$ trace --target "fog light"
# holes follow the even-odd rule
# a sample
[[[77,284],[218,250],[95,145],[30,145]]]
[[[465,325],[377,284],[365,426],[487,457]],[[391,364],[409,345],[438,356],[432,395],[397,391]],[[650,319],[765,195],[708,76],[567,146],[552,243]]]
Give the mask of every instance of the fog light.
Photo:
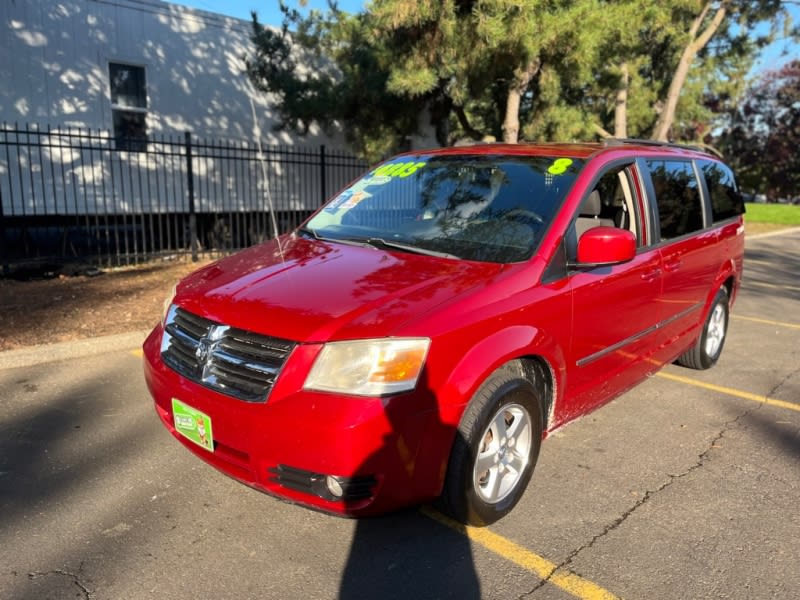
[[[304,470],[284,465],[278,465],[268,468],[269,480],[282,486],[302,493],[311,494],[328,501],[345,502],[357,502],[370,499],[378,482],[375,475],[357,476],[353,477],[328,475]]]
[[[331,495],[337,498],[341,498],[344,492],[340,481],[335,477],[330,475],[326,477],[326,486]]]

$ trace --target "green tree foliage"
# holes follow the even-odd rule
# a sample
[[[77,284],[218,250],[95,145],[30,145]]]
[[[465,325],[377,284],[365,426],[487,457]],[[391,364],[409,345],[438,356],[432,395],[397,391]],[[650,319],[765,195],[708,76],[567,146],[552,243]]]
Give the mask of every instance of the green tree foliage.
[[[800,195],[800,154],[797,150],[800,145],[800,60],[795,60],[782,68],[765,74],[748,89],[743,100],[731,110],[729,122],[722,133],[713,141],[724,153],[736,171],[741,186],[747,191],[762,193],[773,199]]]
[[[587,26],[597,12],[597,0],[487,0],[430,2],[426,0],[375,0],[365,13],[353,16],[332,8],[326,15],[313,11],[305,17],[281,4],[285,19],[281,31],[263,27],[253,15],[254,52],[245,58],[248,76],[258,89],[275,95],[282,127],[304,133],[314,121],[327,129],[337,122],[355,149],[370,159],[403,147],[408,136],[420,126],[419,115],[429,113],[440,143],[446,145],[463,138],[517,141],[522,122],[529,138],[578,137],[590,130],[581,110],[569,109],[559,98],[559,82],[590,74],[593,43],[587,33],[599,29]],[[536,110],[546,110],[549,116],[541,128],[530,117]],[[299,50],[305,61],[316,56],[319,62],[302,72]],[[541,100],[534,102],[533,93],[541,92]]]
[[[442,146],[464,139],[547,140],[591,139],[598,134],[698,141],[707,131],[714,116],[710,98],[737,98],[756,47],[765,40],[752,38],[751,28],[783,14],[779,0],[668,0],[658,3],[633,0],[372,0],[364,13],[352,16],[335,9],[303,17],[282,5],[285,17],[282,31],[267,30],[253,17],[255,52],[246,58],[249,77],[259,88],[276,95],[283,126],[302,132],[314,121],[328,129],[336,122],[358,153],[372,159],[405,147],[409,136],[428,124],[420,116],[428,116]],[[309,56],[319,57],[317,63],[303,71]]]
[[[313,10],[307,17],[281,3],[280,7],[284,15],[283,27],[278,30],[261,25],[254,12],[252,20],[254,51],[245,57],[247,75],[257,89],[274,96],[280,121],[278,126],[304,135],[315,122],[328,132],[340,126],[349,144],[360,155],[373,160],[404,147],[408,139],[419,127],[419,115],[437,101],[430,94],[411,98],[398,96],[390,91],[388,83],[395,54],[390,41],[371,35],[371,16],[367,14],[350,15],[333,7],[326,14]]]
[[[754,37],[750,34],[758,25],[769,23],[777,24],[779,17],[785,15],[781,0],[674,0],[667,4],[672,14],[673,27],[668,32],[673,59],[666,62],[671,72],[660,95],[661,101],[658,107],[658,117],[652,133],[653,139],[666,140],[675,136],[671,135],[678,111],[679,102],[686,101],[685,87],[692,74],[692,69],[698,61],[710,63],[716,67],[714,74],[718,78],[742,78],[747,69],[743,59],[752,56],[755,48],[766,43],[771,36]],[[736,65],[733,71],[724,68]],[[714,79],[704,79],[710,83]]]
[[[745,77],[757,49],[770,40],[781,23],[789,24],[779,3],[773,0],[744,2],[689,0],[673,0],[657,3],[640,0],[627,0],[622,2],[609,1],[604,3],[603,13],[606,17],[596,65],[596,77],[583,89],[584,106],[594,113],[598,132],[605,136],[651,137],[664,140],[699,141],[714,119],[708,97],[734,97],[742,92]],[[757,24],[773,24],[759,37],[752,30]]]
[[[393,67],[389,85],[395,93],[412,96],[437,90],[452,107],[454,138],[467,137],[478,139],[490,137],[516,143],[521,127],[531,134],[533,128],[526,126],[534,112],[546,107],[553,115],[553,123],[547,125],[555,132],[566,130],[570,138],[586,129],[586,123],[574,121],[575,111],[553,109],[567,107],[556,96],[562,78],[569,80],[588,74],[599,30],[591,25],[598,14],[597,0],[446,0],[435,3],[424,0],[374,0],[369,9],[376,19],[378,35],[392,37],[401,47],[402,58]]]

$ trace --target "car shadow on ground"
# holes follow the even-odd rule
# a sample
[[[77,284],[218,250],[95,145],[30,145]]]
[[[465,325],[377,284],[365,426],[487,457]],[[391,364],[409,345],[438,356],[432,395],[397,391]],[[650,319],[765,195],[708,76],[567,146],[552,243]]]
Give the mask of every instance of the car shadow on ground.
[[[800,428],[795,421],[788,420],[758,411],[751,411],[746,417],[745,422],[751,429],[755,429],[765,445],[769,444],[778,447],[782,454],[795,460],[800,460]]]
[[[364,598],[455,598],[468,600],[481,598],[481,590],[473,562],[470,544],[467,537],[438,524],[414,510],[383,517],[358,520],[351,544],[350,554],[342,576],[339,599],[352,600]]]
[[[421,598],[453,598],[469,600],[482,598],[468,538],[435,522],[413,508],[378,518],[366,518],[356,521],[347,562],[342,575],[339,598],[343,600],[353,600],[365,598],[398,599]],[[417,384],[417,416],[425,414],[425,421],[417,421],[407,399],[388,401],[384,406],[384,414],[391,426],[382,443],[355,471],[360,474],[387,473],[396,460],[402,460],[402,452],[397,457],[398,448],[408,448],[403,436],[418,428],[426,432],[449,437],[457,435],[455,428],[442,422],[437,401],[427,382],[427,372],[423,369]],[[426,448],[425,438],[420,441],[421,448],[409,455],[417,458],[403,464],[405,468],[430,473],[441,472],[447,464],[437,465],[437,460]],[[415,484],[412,477],[408,485]]]

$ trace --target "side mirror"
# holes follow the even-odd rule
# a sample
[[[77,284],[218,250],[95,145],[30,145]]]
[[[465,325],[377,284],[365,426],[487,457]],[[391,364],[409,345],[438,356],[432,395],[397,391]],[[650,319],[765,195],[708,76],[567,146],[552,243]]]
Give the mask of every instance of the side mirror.
[[[633,259],[636,253],[636,239],[633,233],[627,230],[604,226],[600,226],[588,230],[581,236],[578,242],[577,263],[570,264],[571,267],[588,268],[603,266],[610,266],[627,262]]]

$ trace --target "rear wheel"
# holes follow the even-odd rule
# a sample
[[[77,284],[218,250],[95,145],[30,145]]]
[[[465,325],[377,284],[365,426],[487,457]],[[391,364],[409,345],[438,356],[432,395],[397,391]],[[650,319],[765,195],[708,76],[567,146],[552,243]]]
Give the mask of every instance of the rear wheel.
[[[728,318],[728,294],[726,288],[722,287],[718,290],[706,320],[701,334],[693,347],[677,359],[678,364],[686,367],[700,370],[707,369],[714,365],[721,354],[727,334]]]
[[[542,411],[534,386],[525,378],[521,364],[513,362],[501,368],[490,376],[474,396],[461,420],[450,459],[444,488],[440,501],[441,509],[462,523],[480,526],[491,524],[509,512],[517,503],[525,491],[538,457],[542,434]]]

